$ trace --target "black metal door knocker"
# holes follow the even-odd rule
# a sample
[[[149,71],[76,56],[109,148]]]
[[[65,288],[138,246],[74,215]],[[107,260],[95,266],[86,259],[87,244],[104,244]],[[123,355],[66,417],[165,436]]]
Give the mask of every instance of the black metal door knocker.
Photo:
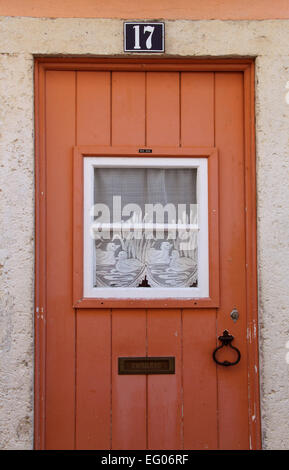
[[[218,337],[219,341],[222,342],[222,345],[216,348],[213,353],[213,357],[214,361],[218,364],[226,367],[235,365],[240,362],[241,355],[240,351],[235,347],[231,344],[234,339],[232,335],[231,336],[227,330],[224,330],[223,335]],[[237,359],[233,362],[228,361],[226,360],[222,362],[219,361],[216,357],[217,352],[225,346],[229,346],[232,349],[236,351],[237,355]]]

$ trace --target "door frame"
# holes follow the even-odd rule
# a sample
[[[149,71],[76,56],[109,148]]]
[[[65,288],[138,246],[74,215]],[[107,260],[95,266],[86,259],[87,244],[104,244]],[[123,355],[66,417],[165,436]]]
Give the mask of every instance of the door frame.
[[[45,449],[45,385],[46,327],[46,239],[45,186],[46,176],[45,172],[46,164],[45,139],[45,70],[126,71],[197,71],[228,72],[237,71],[243,73],[244,93],[244,119],[245,197],[246,211],[245,216],[246,238],[246,296],[247,318],[248,381],[249,421],[250,449],[261,449],[261,435],[259,381],[258,322],[257,267],[256,171],[255,144],[255,68],[254,59],[205,59],[149,57],[145,56],[135,58],[123,56],[117,57],[90,58],[36,57],[34,65],[35,95],[35,369],[34,392],[34,449]]]

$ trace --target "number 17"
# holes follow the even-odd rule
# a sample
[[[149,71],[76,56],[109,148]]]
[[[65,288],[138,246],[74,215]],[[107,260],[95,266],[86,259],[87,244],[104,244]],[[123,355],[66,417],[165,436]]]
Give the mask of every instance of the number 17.
[[[147,39],[146,40],[146,47],[147,49],[151,49],[152,47],[152,35],[155,29],[155,27],[153,26],[145,26],[143,31],[144,33],[148,32],[150,33]],[[134,49],[141,49],[140,44],[140,26],[138,25],[133,26],[133,27],[135,31],[135,44]]]

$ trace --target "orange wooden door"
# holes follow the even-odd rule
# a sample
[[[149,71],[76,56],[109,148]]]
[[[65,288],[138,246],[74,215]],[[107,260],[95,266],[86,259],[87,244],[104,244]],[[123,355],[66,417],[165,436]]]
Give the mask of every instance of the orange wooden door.
[[[252,66],[248,63],[199,64],[195,71],[189,64],[160,64],[154,68],[149,62],[145,71],[141,64],[110,63],[44,63],[40,62],[36,76],[39,93],[38,118],[38,166],[37,181],[39,194],[37,214],[38,246],[37,257],[37,280],[36,367],[36,447],[54,449],[243,449],[259,447],[257,344],[254,314],[256,310],[254,223],[254,163],[250,162],[252,141],[250,135],[250,79]],[[219,210],[220,308],[163,308],[159,307],[131,308],[73,308],[72,296],[73,190],[73,149],[75,145],[158,147],[216,147],[219,155]],[[176,356],[176,371],[175,375],[118,375],[117,364],[118,356]],[[235,367],[218,367],[212,359],[212,352],[218,343],[217,338],[226,328],[235,336],[234,344],[241,350],[241,362]],[[237,308],[240,316],[235,324],[229,316],[233,308]]]

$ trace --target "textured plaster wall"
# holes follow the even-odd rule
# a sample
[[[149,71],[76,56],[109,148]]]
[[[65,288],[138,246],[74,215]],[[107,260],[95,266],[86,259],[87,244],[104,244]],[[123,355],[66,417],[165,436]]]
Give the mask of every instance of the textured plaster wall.
[[[119,20],[11,18],[0,18],[0,392],[0,449],[28,449],[32,447],[33,429],[33,311],[34,259],[34,190],[33,105],[33,54],[105,55],[122,54],[122,40],[123,22]],[[286,104],[286,85],[289,80],[289,20],[259,21],[178,21],[166,21],[166,54],[215,57],[256,56],[256,126],[257,148],[258,259],[262,427],[264,449],[289,448],[289,365],[286,361],[286,345],[289,338],[289,252],[288,248],[289,218],[289,188],[288,181],[289,159],[289,98]]]
[[[0,54],[0,254],[0,448],[20,449],[30,447],[32,440],[32,394],[33,372],[33,272],[34,252],[33,239],[34,199],[33,124],[33,59],[31,55],[17,54]]]

